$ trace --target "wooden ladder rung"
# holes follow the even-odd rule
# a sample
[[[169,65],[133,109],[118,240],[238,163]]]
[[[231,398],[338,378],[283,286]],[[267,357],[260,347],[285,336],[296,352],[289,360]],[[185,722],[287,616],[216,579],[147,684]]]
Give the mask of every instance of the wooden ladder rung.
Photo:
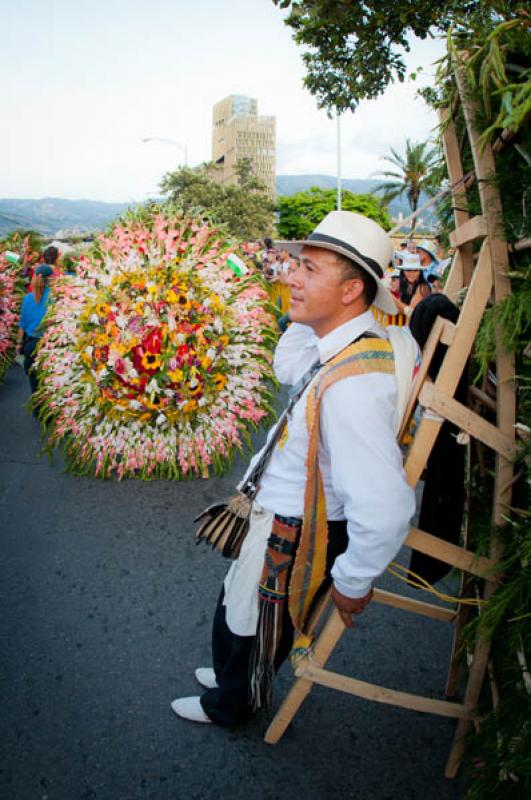
[[[450,242],[452,247],[457,248],[474,241],[487,235],[487,227],[485,219],[482,215],[477,215],[459,225],[450,235]]]
[[[475,715],[472,711],[461,704],[449,701],[428,698],[413,694],[390,689],[339,674],[314,665],[308,657],[304,657],[297,665],[295,672],[296,678],[301,678],[326,687],[334,689],[376,702],[392,705],[416,711],[460,719],[473,720]]]
[[[373,592],[373,601],[381,603],[395,608],[442,621],[451,623],[455,620],[457,611],[401,595],[384,590],[375,588]]]

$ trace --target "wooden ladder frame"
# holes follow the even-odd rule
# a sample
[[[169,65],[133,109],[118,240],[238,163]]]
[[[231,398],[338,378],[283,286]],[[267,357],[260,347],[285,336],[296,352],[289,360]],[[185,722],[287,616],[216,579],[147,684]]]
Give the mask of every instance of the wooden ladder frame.
[[[504,350],[498,330],[496,366],[497,375],[496,424],[490,422],[475,411],[455,399],[455,392],[472,350],[483,315],[490,301],[499,302],[510,293],[508,250],[502,227],[502,206],[493,178],[495,174],[494,156],[489,145],[481,149],[474,124],[476,108],[467,91],[464,53],[454,71],[473,155],[482,211],[480,216],[471,217],[466,210],[466,190],[462,184],[453,194],[455,230],[450,239],[456,252],[444,291],[453,301],[466,292],[457,324],[438,318],[424,347],[422,365],[414,384],[399,436],[404,430],[418,402],[425,409],[404,465],[409,485],[415,486],[421,477],[443,422],[447,419],[495,452],[495,479],[492,518],[493,525],[500,526],[510,502],[515,451],[515,428],[514,358]],[[458,722],[445,773],[447,777],[456,777],[462,756],[464,737],[477,718],[477,703],[488,665],[490,642],[479,640],[471,654],[466,685],[462,702],[429,698],[390,689],[326,670],[325,665],[345,629],[337,610],[333,607],[310,652],[298,659],[294,667],[296,681],[266,731],[265,741],[273,745],[280,739],[315,683],[367,699],[404,708],[456,718]],[[405,543],[410,547],[484,580],[483,599],[489,599],[497,584],[496,566],[501,556],[496,541],[492,541],[488,557],[483,557],[464,547],[451,544],[416,528],[411,528]],[[373,601],[455,625],[453,650],[446,687],[447,698],[455,695],[459,669],[456,658],[464,620],[463,608],[450,609],[375,588]],[[455,127],[447,110],[443,115],[444,128],[443,139],[450,180],[453,185],[464,177]],[[428,378],[428,369],[439,342],[448,346],[435,382]],[[311,622],[310,632],[315,631],[331,605],[327,595]],[[474,265],[474,243],[482,239],[477,261]]]

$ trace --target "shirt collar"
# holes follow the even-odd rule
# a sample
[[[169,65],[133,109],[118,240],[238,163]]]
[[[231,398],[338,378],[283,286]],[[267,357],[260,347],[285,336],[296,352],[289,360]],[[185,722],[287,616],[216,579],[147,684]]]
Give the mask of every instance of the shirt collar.
[[[321,363],[324,363],[333,357],[359,336],[370,329],[379,335],[386,336],[379,328],[371,311],[367,311],[351,319],[334,329],[329,333],[322,337],[317,339],[317,344]]]

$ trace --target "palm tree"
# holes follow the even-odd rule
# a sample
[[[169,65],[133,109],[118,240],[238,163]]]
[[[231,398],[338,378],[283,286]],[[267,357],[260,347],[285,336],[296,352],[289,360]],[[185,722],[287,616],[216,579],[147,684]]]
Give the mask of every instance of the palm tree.
[[[390,179],[377,186],[373,191],[382,193],[382,199],[387,202],[406,194],[412,213],[417,209],[421,192],[431,195],[435,194],[434,187],[433,174],[439,158],[438,153],[435,149],[430,149],[427,142],[421,142],[415,143],[406,138],[406,150],[405,155],[401,155],[394,149],[390,148],[391,155],[385,156],[384,160],[392,164],[395,170],[387,170],[376,174],[380,177]],[[412,234],[416,225],[416,218],[413,218],[410,233]]]

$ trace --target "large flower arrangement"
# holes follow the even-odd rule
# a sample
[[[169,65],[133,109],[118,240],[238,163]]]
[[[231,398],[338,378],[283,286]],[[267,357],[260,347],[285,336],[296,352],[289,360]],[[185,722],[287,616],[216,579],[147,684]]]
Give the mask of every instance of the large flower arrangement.
[[[54,299],[37,357],[40,385],[37,398],[46,427],[50,447],[62,443],[73,469],[102,476],[178,477],[208,474],[210,469],[221,471],[234,451],[248,438],[250,428],[270,413],[271,350],[274,342],[273,319],[266,309],[266,293],[256,277],[238,278],[227,265],[227,256],[238,249],[225,240],[219,230],[158,209],[131,213],[99,239],[96,249],[82,258],[75,278],[61,277],[54,284]]]
[[[0,252],[0,384],[12,362],[15,351],[17,329],[19,320],[22,289],[18,266],[10,264],[4,254]]]

